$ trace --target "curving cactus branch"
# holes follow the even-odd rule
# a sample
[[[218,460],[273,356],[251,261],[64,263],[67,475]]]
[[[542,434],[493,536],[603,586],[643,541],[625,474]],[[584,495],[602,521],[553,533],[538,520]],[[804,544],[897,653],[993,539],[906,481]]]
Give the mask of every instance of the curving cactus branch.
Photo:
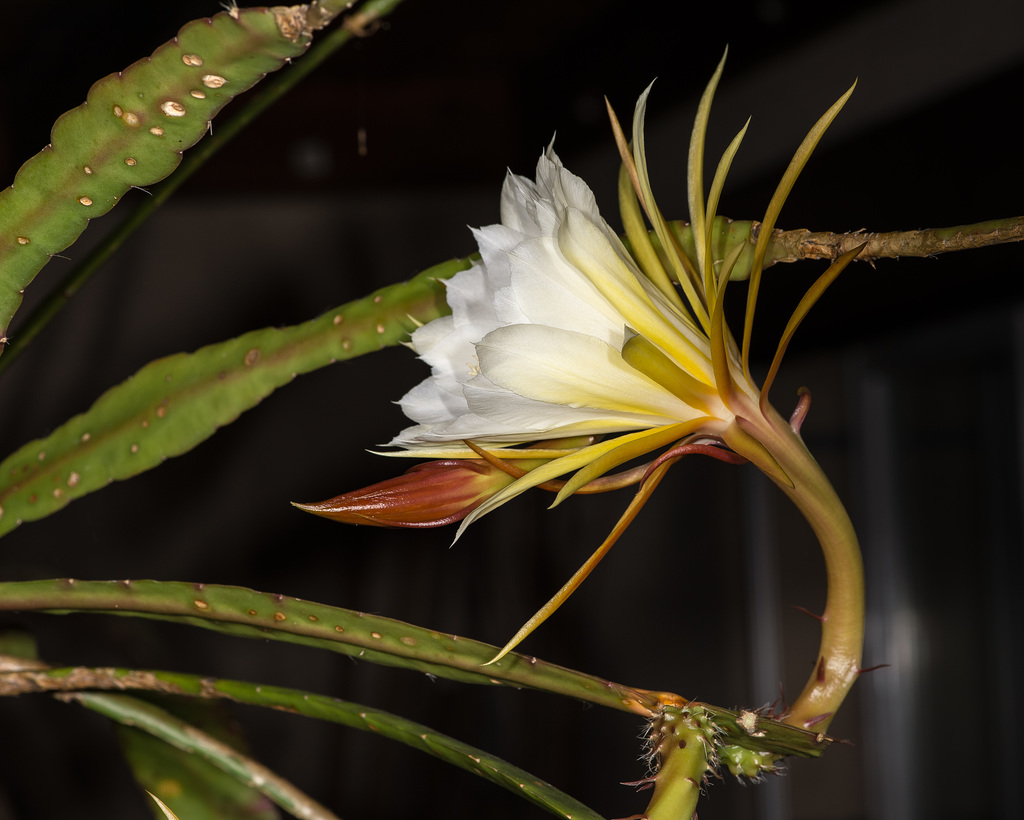
[[[290,327],[261,329],[190,353],[171,356],[151,362],[127,380],[104,393],[88,411],[69,420],[46,437],[28,443],[0,463],[0,536],[26,521],[37,520],[114,481],[131,477],[189,450],[299,374],[404,341],[417,320],[424,321],[446,311],[440,281],[469,266],[467,260],[453,260],[421,273],[410,282],[389,286],[307,322]]]
[[[125,725],[145,731],[181,750],[200,758],[222,770],[240,782],[250,786],[296,817],[312,820],[339,820],[336,815],[289,782],[253,759],[156,705],[130,696],[97,692],[77,691],[59,695],[60,699],[77,703]]]
[[[77,293],[117,249],[207,161],[259,116],[321,65],[340,48],[353,38],[371,33],[374,25],[400,4],[402,0],[367,0],[355,11],[350,12],[341,23],[316,40],[307,53],[285,71],[275,73],[255,90],[245,95],[243,107],[198,142],[194,148],[186,153],[177,169],[156,188],[150,197],[144,198],[120,224],[92,251],[77,264],[50,293],[18,326],[16,338],[8,339],[6,348],[1,347],[0,374],[10,367],[42,329]]]
[[[560,817],[570,816],[579,820],[601,820],[600,816],[588,807],[544,781],[502,759],[410,720],[360,704],[290,688],[162,671],[109,668],[66,667],[62,668],[29,668],[0,675],[0,696],[37,692],[53,693],[65,699],[75,698],[90,708],[97,708],[97,700],[86,690],[135,691],[227,700],[248,705],[273,709],[324,720],[387,737],[490,781]],[[138,719],[138,700],[110,695],[99,701],[104,713],[122,722]],[[154,712],[145,712],[146,724],[135,724],[148,731],[160,727],[159,735],[180,748],[180,731],[168,732],[166,717]],[[220,768],[230,772],[237,755],[215,744],[205,744],[199,751]],[[181,727],[177,718],[171,718],[170,727]],[[245,775],[251,779],[252,771],[250,766]]]
[[[483,666],[497,651],[492,645],[383,617],[233,586],[153,581],[85,581],[70,579],[53,580],[0,583],[0,610],[38,611],[54,613],[91,612],[178,622],[246,638],[278,640],[350,655],[370,662],[407,669],[461,682],[497,686],[529,687],[649,718],[692,704],[677,694],[635,688],[546,662],[535,657],[511,653],[491,665]],[[817,757],[833,742],[830,737],[775,721],[770,714],[699,704],[712,715],[723,744],[770,755]]]
[[[130,188],[150,185],[170,175],[180,163],[182,152],[198,142],[209,129],[211,121],[229,101],[306,51],[315,30],[325,25],[348,5],[337,0],[298,6],[243,9],[233,7],[212,17],[187,23],[173,39],[123,71],[100,80],[91,87],[85,103],[59,117],[53,128],[50,144],[21,167],[10,187],[0,193],[0,353],[7,340],[8,324],[21,303],[24,290],[50,259],[75,241],[91,219],[108,212]],[[358,19],[361,26],[380,14],[373,8]],[[381,5],[384,12],[397,3],[392,0]]]

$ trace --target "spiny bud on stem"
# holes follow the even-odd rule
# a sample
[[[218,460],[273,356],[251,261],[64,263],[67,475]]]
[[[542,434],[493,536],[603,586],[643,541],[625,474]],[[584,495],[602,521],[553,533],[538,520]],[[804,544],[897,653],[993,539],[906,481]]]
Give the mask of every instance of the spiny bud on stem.
[[[654,793],[644,815],[649,820],[675,820],[692,817],[695,812],[705,775],[714,764],[714,741],[715,729],[706,711],[699,705],[677,710],[667,711],[657,719],[651,730],[651,754],[658,759],[659,770],[654,777]]]

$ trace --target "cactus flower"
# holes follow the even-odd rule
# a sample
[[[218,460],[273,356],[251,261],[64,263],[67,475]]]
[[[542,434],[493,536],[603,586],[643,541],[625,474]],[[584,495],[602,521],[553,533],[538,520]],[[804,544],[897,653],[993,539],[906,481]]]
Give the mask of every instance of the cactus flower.
[[[762,388],[750,377],[749,339],[760,269],[774,220],[798,172],[850,92],[829,111],[801,147],[763,222],[755,255],[742,347],[737,345],[724,319],[723,295],[741,246],[725,260],[711,259],[709,231],[728,168],[747,126],[725,151],[706,206],[703,201],[702,154],[710,101],[722,69],[720,65],[701,102],[689,155],[689,196],[696,260],[685,256],[656,206],[647,174],[642,131],[649,88],[637,103],[631,153],[612,114],[625,165],[619,194],[628,247],[601,215],[589,186],[565,168],[551,146],[539,158],[535,180],[508,173],[501,196],[501,223],[475,230],[481,261],[448,281],[446,294],[452,313],[415,330],[410,345],[432,368],[432,375],[402,397],[401,408],[414,422],[389,443],[403,449],[390,455],[436,458],[468,458],[482,450],[504,461],[528,456],[519,446],[542,439],[587,435],[597,439],[534,468],[484,501],[465,519],[460,530],[530,488],[572,473],[561,486],[555,504],[619,466],[660,449],[678,455],[715,445],[754,462],[777,481],[792,484],[769,446],[770,428],[782,427],[784,437],[796,434],[767,403],[767,392],[792,332],[819,294],[855,254],[837,260],[797,309]],[[643,223],[641,207],[651,221],[658,241],[656,247]]]
[[[509,173],[501,195],[501,223],[475,230],[481,260],[449,281],[446,294],[452,313],[415,330],[410,345],[432,367],[432,375],[405,395],[400,406],[415,423],[389,443],[402,449],[393,455],[446,459],[484,458],[510,476],[487,475],[487,498],[475,494],[459,531],[529,489],[559,480],[556,505],[573,493],[638,482],[640,488],[613,532],[569,582],[519,632],[495,658],[495,662],[545,619],[576,589],[631,521],[671,465],[689,452],[754,463],[797,504],[822,542],[830,581],[821,655],[810,682],[793,709],[793,720],[821,731],[859,671],[863,624],[862,577],[859,550],[845,510],[798,434],[806,403],[802,400],[792,420],[784,420],[766,398],[789,340],[811,305],[861,248],[838,258],[799,303],[783,335],[765,381],[759,387],[751,376],[749,357],[751,331],[764,253],[783,203],[816,144],[852,92],[852,87],[817,123],[800,146],[768,208],[754,251],[742,339],[737,343],[724,317],[724,294],[742,244],[722,259],[713,259],[710,230],[728,169],[746,130],[746,125],[723,154],[705,202],[703,175],[704,138],[713,94],[724,65],[724,57],[699,104],[688,156],[688,198],[695,253],[688,258],[655,203],[645,161],[644,120],[649,88],[636,105],[630,145],[609,108],[624,165],[618,190],[626,242],[603,220],[589,186],[565,168],[550,146],[539,159],[535,181]],[[518,459],[538,457],[530,442],[580,436],[594,437],[587,443],[552,452],[525,470],[511,468]],[[615,476],[608,473],[648,457],[646,464]]]

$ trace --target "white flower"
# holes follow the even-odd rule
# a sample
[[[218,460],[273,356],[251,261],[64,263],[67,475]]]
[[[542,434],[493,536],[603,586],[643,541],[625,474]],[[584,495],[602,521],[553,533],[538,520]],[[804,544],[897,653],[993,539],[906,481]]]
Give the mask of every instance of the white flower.
[[[863,614],[859,551],[845,511],[798,434],[804,405],[789,424],[768,403],[767,394],[789,340],[811,305],[860,249],[836,259],[799,304],[784,333],[761,389],[750,377],[749,343],[762,264],[777,216],[801,168],[853,89],[832,106],[804,139],[770,203],[749,266],[748,300],[741,345],[736,343],[724,319],[723,294],[745,244],[736,245],[723,259],[713,259],[711,228],[729,166],[746,130],[745,125],[724,153],[704,202],[703,147],[711,100],[723,67],[720,63],[700,102],[689,151],[687,182],[694,259],[689,258],[656,206],[647,173],[643,129],[648,88],[635,107],[631,148],[611,115],[624,164],[618,192],[628,247],[601,216],[589,186],[565,169],[550,146],[538,161],[536,181],[509,174],[502,191],[500,224],[475,230],[481,261],[448,281],[447,300],[453,312],[416,330],[410,344],[432,368],[432,375],[401,399],[403,410],[415,422],[390,443],[403,449],[393,455],[433,458],[484,458],[516,478],[485,500],[464,519],[459,531],[524,491],[562,477],[555,504],[574,493],[639,483],[639,491],[608,538],[557,594],[503,648],[495,662],[540,624],[576,589],[628,525],[674,461],[693,451],[755,464],[782,488],[805,514],[821,540],[829,567],[830,588],[842,588],[823,636],[821,656],[828,672],[811,679],[793,714],[815,721],[849,689],[858,669]],[[609,477],[609,472],[657,450],[664,451],[647,464]],[[554,439],[562,443],[549,449],[516,445]],[[514,467],[515,459],[530,459],[528,470]],[[655,231],[652,240],[641,214],[641,207]]]
[[[443,442],[516,443],[564,436],[646,430],[713,416],[727,423],[733,417],[715,392],[709,340],[647,280],[598,209],[592,192],[581,179],[566,170],[551,147],[539,159],[536,182],[509,173],[501,197],[501,224],[475,230],[482,260],[449,281],[446,294],[453,313],[416,330],[411,345],[432,368],[432,376],[409,392],[400,402],[407,416],[420,423],[403,431],[391,444],[417,449]],[[698,384],[690,395],[688,379],[667,387],[625,360],[621,351],[628,340],[639,335],[650,341]]]

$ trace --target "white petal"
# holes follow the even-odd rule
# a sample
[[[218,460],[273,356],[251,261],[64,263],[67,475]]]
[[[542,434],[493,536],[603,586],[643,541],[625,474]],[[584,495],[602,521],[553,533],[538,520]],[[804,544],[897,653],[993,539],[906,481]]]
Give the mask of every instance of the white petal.
[[[515,325],[493,331],[476,346],[482,375],[495,384],[518,395],[546,403],[591,411],[595,410],[648,418],[648,423],[637,426],[652,426],[683,421],[701,415],[660,385],[628,365],[615,348],[592,336],[540,325]],[[470,400],[470,409],[477,412],[474,402]]]
[[[593,285],[587,278],[565,260],[552,237],[543,237],[519,244],[510,254],[511,286],[498,292],[496,311],[501,319],[510,324],[517,323],[540,324],[589,334],[615,346],[621,346],[624,336],[624,322],[621,315]]]
[[[535,183],[521,176],[509,174],[503,186],[500,211],[501,215],[501,224],[525,236],[536,236],[550,232],[557,219],[555,205],[551,200],[549,191],[540,191]]]
[[[523,441],[579,435],[596,435],[657,426],[666,422],[663,418],[644,413],[632,413],[615,410],[557,404],[526,396],[495,386],[483,387],[479,378],[465,387],[466,398],[472,412],[446,429],[446,434],[465,439],[472,430],[495,441]]]
[[[412,333],[410,341],[414,350],[421,355],[429,352],[454,331],[454,319],[450,316],[443,316],[419,327]]]
[[[508,285],[508,264],[507,255],[514,247],[527,238],[527,234],[502,225],[493,225],[471,230],[482,256],[481,262],[474,265],[474,269],[482,266],[482,272],[493,291]]]
[[[406,416],[422,425],[445,425],[469,411],[464,392],[463,385],[455,382],[446,385],[435,376],[420,383],[405,394],[399,403]]]
[[[600,228],[578,211],[569,211],[558,236],[558,244],[568,260],[586,274],[593,284],[620,311],[626,324],[656,344],[690,374],[709,385],[714,385],[714,377],[706,338],[682,336],[677,327],[657,308],[640,281],[641,274],[636,273],[634,265],[621,257]]]
[[[537,187],[559,205],[561,210],[568,208],[574,208],[582,211],[595,221],[603,222],[593,193],[587,184],[579,177],[566,170],[551,147],[539,159],[537,169]]]
[[[445,291],[446,299],[452,310],[452,319],[455,327],[477,326],[494,327],[495,321],[492,305],[494,292],[506,285],[508,280],[507,273],[496,282],[492,277],[492,273],[478,263],[468,270],[460,272],[447,283]]]

